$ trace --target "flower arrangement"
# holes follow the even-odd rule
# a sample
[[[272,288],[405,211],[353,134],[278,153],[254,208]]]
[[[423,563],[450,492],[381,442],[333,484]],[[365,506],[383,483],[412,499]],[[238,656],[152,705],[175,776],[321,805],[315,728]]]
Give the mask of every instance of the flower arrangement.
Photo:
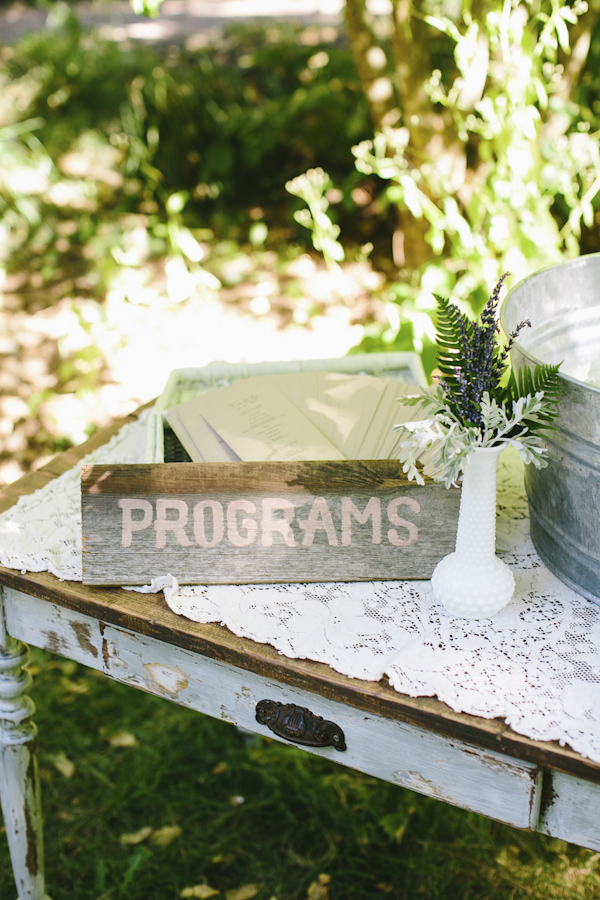
[[[436,387],[401,401],[410,405],[418,405],[431,412],[427,419],[394,426],[400,435],[399,458],[409,479],[424,483],[416,461],[425,450],[431,450],[434,479],[445,483],[446,487],[455,485],[468,456],[475,448],[513,445],[525,463],[541,468],[546,465],[543,438],[556,416],[561,384],[558,375],[559,365],[537,365],[533,373],[528,367],[513,371],[509,364],[509,351],[520,331],[531,324],[528,320],[521,322],[505,344],[498,339],[497,309],[502,286],[507,277],[507,272],[499,281],[484,308],[478,321],[473,321],[463,314],[455,304],[435,294],[438,310],[437,334],[439,379]]]

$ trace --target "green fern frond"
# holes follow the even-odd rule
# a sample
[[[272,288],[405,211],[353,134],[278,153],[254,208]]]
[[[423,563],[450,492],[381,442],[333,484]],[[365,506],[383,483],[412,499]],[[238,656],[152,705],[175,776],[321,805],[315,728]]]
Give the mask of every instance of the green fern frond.
[[[460,323],[463,318],[456,306],[447,299],[440,296],[434,293],[434,297],[437,303],[436,332],[437,341],[438,345],[451,355],[451,358],[455,359],[461,354],[461,334]]]
[[[556,403],[559,398],[562,386],[559,376],[560,364],[556,365],[537,364],[533,370],[526,366],[511,371],[510,377],[507,386],[509,400],[514,401],[529,394],[532,395],[540,391],[544,391],[544,396],[549,402]]]
[[[463,347],[465,335],[470,339],[473,331],[473,323],[459,311],[457,307],[444,297],[434,294],[437,305],[436,330],[436,342],[438,346],[438,352],[437,365],[452,395],[454,388],[458,387],[458,382],[456,376],[456,369],[462,369],[464,364],[463,353]]]
[[[543,391],[544,395],[544,410],[538,413],[536,422],[528,422],[529,433],[542,433],[546,430],[556,427],[552,425],[557,416],[557,406],[562,389],[562,383],[559,377],[560,364],[556,365],[537,364],[533,370],[526,366],[516,370],[512,369],[506,390],[506,405],[509,406],[521,397],[532,396],[538,392]]]

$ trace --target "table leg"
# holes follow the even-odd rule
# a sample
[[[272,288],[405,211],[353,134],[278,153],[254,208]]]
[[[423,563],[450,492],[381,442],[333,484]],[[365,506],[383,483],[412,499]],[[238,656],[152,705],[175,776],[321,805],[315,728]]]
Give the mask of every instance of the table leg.
[[[6,634],[0,587],[0,798],[15,881],[18,892],[18,900],[49,900],[45,893],[41,807],[37,755],[37,731],[32,719],[35,708],[33,702],[26,693],[31,684],[31,676],[24,668],[29,656],[28,647]]]

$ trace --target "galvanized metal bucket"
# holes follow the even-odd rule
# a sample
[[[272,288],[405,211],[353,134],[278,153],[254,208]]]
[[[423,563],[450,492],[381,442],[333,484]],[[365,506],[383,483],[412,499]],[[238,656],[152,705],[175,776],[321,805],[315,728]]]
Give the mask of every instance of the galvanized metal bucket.
[[[590,600],[600,604],[600,252],[575,259],[538,272],[517,284],[508,294],[501,307],[500,318],[503,330],[509,335],[523,319],[530,319],[532,327],[523,329],[511,352],[511,365],[534,367],[536,363],[561,363],[562,392],[556,430],[546,439],[548,467],[539,470],[532,466],[526,466],[525,485],[529,502],[531,536],[541,558],[562,581]]]

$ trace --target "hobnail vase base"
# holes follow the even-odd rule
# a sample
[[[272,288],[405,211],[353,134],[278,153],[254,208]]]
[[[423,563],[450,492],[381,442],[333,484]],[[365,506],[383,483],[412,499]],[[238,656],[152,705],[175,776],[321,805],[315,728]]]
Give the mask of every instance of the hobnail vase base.
[[[454,552],[442,559],[435,568],[431,581],[435,596],[444,606],[447,611],[458,616],[468,618],[484,618],[494,615],[507,605],[513,596],[515,584],[514,577],[508,565],[495,557],[479,564],[466,560]]]

